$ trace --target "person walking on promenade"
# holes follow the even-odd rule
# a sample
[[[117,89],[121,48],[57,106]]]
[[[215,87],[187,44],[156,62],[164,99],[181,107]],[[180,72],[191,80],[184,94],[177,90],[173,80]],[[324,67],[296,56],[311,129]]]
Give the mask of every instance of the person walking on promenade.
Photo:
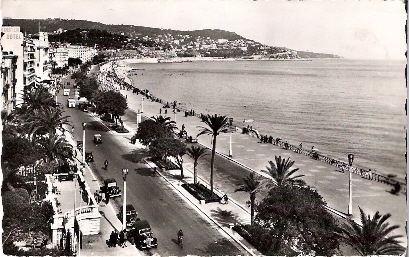
[[[162,114],[162,109],[160,107],[160,114]]]
[[[122,229],[119,234],[119,246],[123,248],[124,246],[123,247],[124,243],[124,232]]]
[[[125,228],[123,231],[124,239],[123,246],[126,247],[127,247],[127,244],[126,243],[128,239],[127,236],[127,232]]]
[[[301,142],[299,146],[300,150],[302,150],[302,144]]]

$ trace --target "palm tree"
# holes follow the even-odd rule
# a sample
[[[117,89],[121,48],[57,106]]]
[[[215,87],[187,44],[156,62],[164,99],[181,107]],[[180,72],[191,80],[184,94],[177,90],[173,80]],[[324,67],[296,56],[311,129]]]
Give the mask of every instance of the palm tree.
[[[35,109],[34,113],[30,119],[29,117],[29,122],[33,122],[36,127],[39,132],[40,130],[40,134],[44,134],[48,133],[50,135],[54,135],[58,127],[62,127],[62,125],[69,124],[68,119],[71,116],[62,116],[62,110],[59,108],[46,108],[40,111],[36,110]]]
[[[300,169],[298,169],[298,168],[290,170],[290,169],[294,163],[294,161],[290,161],[290,157],[286,159],[282,159],[281,156],[275,156],[275,164],[272,160],[268,162],[270,166],[266,166],[266,170],[262,170],[262,172],[265,172],[269,174],[275,180],[275,184],[273,181],[274,186],[283,186],[296,184],[303,185],[306,183],[302,180],[297,178],[303,177],[305,175],[299,175],[292,177],[291,176]],[[270,182],[269,186],[273,186]]]
[[[260,181],[255,177],[255,173],[254,171],[247,176],[248,177],[243,178],[244,182],[244,184],[239,187],[235,190],[235,192],[240,191],[248,192],[250,196],[250,200],[251,218],[251,225],[253,225],[254,219],[254,213],[256,194],[259,192],[260,188]]]
[[[211,188],[211,194],[213,194],[213,179],[214,165],[214,161],[216,146],[216,139],[220,132],[226,132],[229,126],[228,119],[226,116],[210,115],[211,114],[203,115],[202,113],[201,117],[202,121],[208,126],[208,128],[204,127],[199,127],[200,129],[200,133],[196,136],[199,137],[200,135],[207,134],[212,135],[213,139],[212,143],[211,164],[210,184]]]
[[[152,116],[151,119],[157,123],[160,124],[162,124],[171,131],[173,131],[176,127],[176,122],[170,120],[170,117],[165,117],[161,115],[157,116]]]
[[[392,214],[381,215],[377,211],[371,220],[371,215],[366,216],[366,215],[360,207],[360,213],[362,226],[359,225],[352,220],[349,220],[348,223],[344,223],[341,227],[339,233],[337,233],[344,241],[358,251],[362,256],[377,255],[402,255],[405,250],[396,239],[403,236],[399,235],[388,236],[391,232],[399,227],[398,225],[390,226],[386,221]]]
[[[54,101],[53,97],[48,91],[48,90],[43,87],[33,89],[29,90],[25,90],[24,94],[23,95],[23,103],[20,107],[15,109],[25,114],[28,109],[28,113],[29,112],[33,110],[40,110],[47,107],[53,106],[55,102]]]
[[[202,157],[206,156],[207,155],[206,150],[206,148],[198,146],[197,147],[192,145],[190,148],[187,148],[187,152],[189,156],[193,158],[194,162],[194,184],[197,184],[197,170],[198,160]]]
[[[47,163],[55,161],[58,163],[63,160],[68,159],[66,158],[71,158],[72,154],[72,147],[65,138],[56,134],[52,135],[50,135],[46,138],[42,138],[39,140],[39,144],[42,151],[43,156]]]

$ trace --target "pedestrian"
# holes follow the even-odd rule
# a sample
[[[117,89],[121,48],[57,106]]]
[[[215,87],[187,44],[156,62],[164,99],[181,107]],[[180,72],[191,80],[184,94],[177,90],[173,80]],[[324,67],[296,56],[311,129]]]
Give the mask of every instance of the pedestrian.
[[[72,134],[74,134],[74,131],[75,127],[73,125],[72,127]]]
[[[160,107],[160,114],[162,114],[162,109]]]
[[[127,236],[127,232],[125,228],[123,231],[124,239],[124,241],[123,246],[126,247],[127,247],[127,244],[126,243],[128,239]]]
[[[110,195],[108,191],[105,192],[105,199],[106,197],[105,201],[107,205],[109,203]]]
[[[122,229],[119,234],[119,246],[123,248],[124,246],[123,247],[124,243],[124,233]]]
[[[299,148],[301,151],[302,147],[302,143],[300,143]]]

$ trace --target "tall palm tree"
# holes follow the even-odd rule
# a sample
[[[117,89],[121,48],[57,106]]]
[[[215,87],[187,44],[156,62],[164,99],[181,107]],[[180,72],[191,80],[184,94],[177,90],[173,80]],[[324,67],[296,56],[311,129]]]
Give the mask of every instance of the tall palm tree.
[[[187,152],[189,156],[193,158],[194,162],[194,184],[197,184],[197,170],[198,160],[202,157],[206,156],[207,155],[206,150],[206,148],[200,146],[196,146],[198,147],[192,145],[190,148],[187,148]]]
[[[72,154],[72,145],[70,145],[68,141],[63,137],[56,134],[52,135],[47,136],[49,137],[44,137],[40,139],[39,138],[39,143],[43,156],[47,163],[56,161],[54,162],[61,163],[59,162],[68,158],[71,158]]]
[[[176,123],[177,122],[169,120],[172,118],[168,117],[165,117],[161,115],[157,116],[153,116],[150,118],[156,122],[156,123],[161,124],[162,124],[171,131],[173,131],[176,127]]]
[[[402,237],[401,235],[388,236],[391,232],[399,227],[398,225],[390,226],[386,221],[392,214],[381,215],[377,211],[372,218],[369,214],[367,217],[361,208],[359,208],[362,227],[352,220],[342,225],[338,234],[344,241],[358,251],[362,256],[377,255],[402,255],[406,249],[401,246],[397,238]]]
[[[271,160],[268,162],[270,166],[266,166],[266,170],[262,170],[262,172],[265,172],[269,174],[275,180],[275,184],[274,182],[269,184],[269,186],[283,186],[297,184],[298,184],[302,185],[306,183],[302,180],[297,178],[303,177],[305,175],[300,175],[294,176],[292,177],[293,174],[299,170],[298,168],[290,170],[290,169],[294,163],[294,161],[290,161],[290,157],[286,158],[288,159],[283,158],[282,160],[281,156],[275,156],[275,163]]]
[[[202,113],[201,117],[202,121],[208,126],[208,128],[199,126],[200,130],[200,133],[196,136],[199,137],[200,135],[207,134],[212,135],[213,138],[212,143],[211,164],[210,184],[211,188],[211,192],[213,195],[213,180],[214,164],[214,160],[216,148],[216,140],[219,133],[227,131],[227,130],[229,126],[228,118],[226,116],[210,115],[211,114],[203,115]]]
[[[30,119],[29,117],[29,121],[33,123],[36,127],[40,134],[44,134],[48,133],[50,135],[54,135],[58,127],[62,127],[62,125],[64,125],[69,124],[68,119],[71,116],[63,116],[62,114],[62,110],[59,108],[46,108],[40,111],[36,109],[34,113]]]
[[[241,191],[248,192],[250,196],[250,200],[251,218],[251,225],[253,225],[254,221],[254,213],[256,194],[259,192],[260,188],[260,181],[255,177],[255,173],[254,171],[247,176],[248,177],[243,178],[244,182],[244,184],[237,188],[235,191]]]
[[[17,110],[24,113],[28,110],[29,112],[33,110],[37,110],[49,107],[54,105],[55,103],[53,97],[48,91],[47,89],[43,87],[33,89],[29,90],[25,90],[24,94],[23,95],[23,104],[17,108],[15,109]]]

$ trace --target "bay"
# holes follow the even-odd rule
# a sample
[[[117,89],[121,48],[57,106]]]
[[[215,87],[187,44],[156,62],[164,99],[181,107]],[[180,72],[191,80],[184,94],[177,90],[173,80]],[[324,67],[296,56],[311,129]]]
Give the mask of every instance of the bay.
[[[406,172],[405,147],[406,124],[405,103],[407,95],[405,84],[405,61],[371,61],[336,59],[317,59],[308,61],[210,61],[179,63],[137,64],[130,64],[131,67],[142,69],[132,73],[130,77],[134,85],[142,89],[147,89],[154,95],[166,101],[177,101],[189,109],[193,109],[198,113],[219,114],[234,118],[235,122],[241,125],[244,119],[253,119],[254,123],[245,123],[254,127],[261,133],[281,138],[296,146],[302,142],[304,148],[318,147],[322,154],[341,160],[347,161],[347,154],[352,152],[355,156],[354,165],[364,168],[370,168],[384,174],[394,174],[404,178]]]

